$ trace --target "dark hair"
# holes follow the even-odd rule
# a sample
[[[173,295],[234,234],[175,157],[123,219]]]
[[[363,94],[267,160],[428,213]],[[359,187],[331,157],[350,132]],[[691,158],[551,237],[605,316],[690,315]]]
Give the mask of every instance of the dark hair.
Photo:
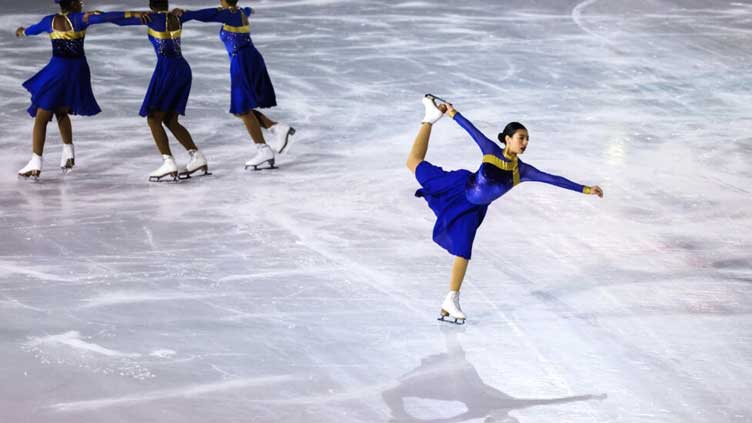
[[[238,2],[238,0],[226,0],[227,3],[231,6],[236,6]]]
[[[72,6],[72,3],[77,0],[62,0],[59,2],[61,10],[66,11],[67,11],[71,10]]]
[[[513,137],[515,133],[519,130],[523,130],[527,131],[525,126],[518,122],[511,122],[507,124],[502,132],[498,134],[498,139],[502,144],[506,144],[505,138],[506,136]]]
[[[168,0],[150,0],[149,3],[151,9],[154,10],[168,10],[169,8],[169,4]]]

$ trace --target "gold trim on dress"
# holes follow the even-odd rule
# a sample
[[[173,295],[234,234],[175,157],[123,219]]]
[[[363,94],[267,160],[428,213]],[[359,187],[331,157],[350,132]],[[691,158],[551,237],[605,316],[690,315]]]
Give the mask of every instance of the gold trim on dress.
[[[157,31],[150,28],[147,33],[154,38],[163,40],[166,39],[180,39],[182,30],[168,31]]]
[[[231,26],[226,24],[223,26],[223,30],[227,32],[238,33],[250,33],[250,25],[238,26]]]
[[[513,186],[520,184],[519,163],[515,156],[511,161],[506,161],[492,154],[488,154],[483,156],[483,163],[487,163],[492,165],[504,171],[513,172]]]
[[[50,38],[53,39],[74,40],[79,39],[83,39],[86,33],[86,29],[82,31],[54,31],[50,33]]]

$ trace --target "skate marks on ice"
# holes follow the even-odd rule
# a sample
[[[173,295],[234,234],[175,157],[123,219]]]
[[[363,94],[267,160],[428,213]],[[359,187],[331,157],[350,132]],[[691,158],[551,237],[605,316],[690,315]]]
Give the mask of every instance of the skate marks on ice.
[[[542,399],[526,399],[513,397],[485,383],[473,365],[467,359],[466,354],[458,338],[461,329],[442,326],[441,331],[446,344],[446,352],[422,358],[420,366],[400,378],[397,386],[384,391],[381,395],[391,411],[392,422],[439,422],[450,423],[481,419],[487,422],[518,422],[509,412],[531,407],[561,404],[593,400],[604,400],[608,395],[584,395]],[[435,415],[440,408],[442,412],[454,411],[454,415]],[[438,402],[449,406],[437,407]]]

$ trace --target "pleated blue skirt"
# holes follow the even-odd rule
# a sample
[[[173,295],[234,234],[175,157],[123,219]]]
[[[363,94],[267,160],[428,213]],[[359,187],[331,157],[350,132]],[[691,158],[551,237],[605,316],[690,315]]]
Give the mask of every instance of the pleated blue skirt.
[[[488,205],[479,205],[471,203],[467,200],[465,192],[468,180],[473,173],[467,170],[446,171],[424,160],[417,167],[415,173],[416,178],[422,188],[416,191],[415,196],[424,198],[436,216],[436,221],[433,232],[433,241],[453,255],[470,260],[475,235],[486,214]]]
[[[139,114],[146,117],[151,111],[174,112],[184,116],[191,88],[192,78],[191,68],[185,59],[181,56],[175,57],[159,56],[156,67],[153,74]]]
[[[250,45],[239,49],[237,55],[231,56],[230,63],[231,89],[231,98],[230,113],[238,115],[246,113],[255,108],[269,108],[277,105],[275,92],[263,58],[259,51],[254,46]]]
[[[32,117],[36,116],[38,107],[52,112],[57,109],[67,109],[70,114],[88,116],[97,114],[102,111],[97,103],[92,90],[90,70],[85,57],[73,58],[65,58],[53,56],[48,64],[33,77],[22,84],[31,94],[31,104],[27,111]]]

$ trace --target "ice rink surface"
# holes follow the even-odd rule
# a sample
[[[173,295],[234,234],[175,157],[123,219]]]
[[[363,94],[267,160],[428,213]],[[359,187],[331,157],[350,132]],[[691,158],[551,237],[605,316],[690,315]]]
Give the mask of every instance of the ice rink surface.
[[[641,0],[425,1],[321,0],[240,2],[257,8],[251,33],[269,68],[280,104],[268,114],[298,128],[294,143],[273,173],[243,171],[252,147],[241,122],[230,115],[228,61],[215,24],[187,23],[182,46],[195,76],[185,124],[207,156],[214,176],[178,184],[148,184],[147,175],[161,163],[144,120],[137,113],[156,59],[143,27],[92,26],[85,41],[95,89],[103,114],[73,120],[78,167],[64,178],[56,169],[61,149],[56,124],[50,125],[42,178],[38,184],[16,180],[15,172],[29,160],[32,121],[25,112],[29,98],[21,84],[49,61],[50,43],[46,36],[16,40],[12,31],[55,11],[51,1],[2,2],[0,44],[0,338],[0,421],[34,423],[388,422],[752,423],[752,105],[752,6],[749,2]],[[446,98],[491,138],[511,119],[525,123],[532,139],[523,160],[546,171],[605,188],[604,200],[534,183],[523,184],[492,205],[477,238],[462,298],[469,322],[461,328],[434,320],[447,288],[451,257],[430,240],[433,216],[423,200],[412,196],[418,185],[403,164],[422,115],[421,96],[428,91]],[[435,126],[427,159],[446,168],[477,169],[481,156],[474,142],[448,118]],[[107,10],[133,9],[147,2],[109,3],[93,0],[86,7]],[[172,5],[194,8],[215,4],[185,0]],[[184,162],[187,154],[173,141],[175,157]]]

